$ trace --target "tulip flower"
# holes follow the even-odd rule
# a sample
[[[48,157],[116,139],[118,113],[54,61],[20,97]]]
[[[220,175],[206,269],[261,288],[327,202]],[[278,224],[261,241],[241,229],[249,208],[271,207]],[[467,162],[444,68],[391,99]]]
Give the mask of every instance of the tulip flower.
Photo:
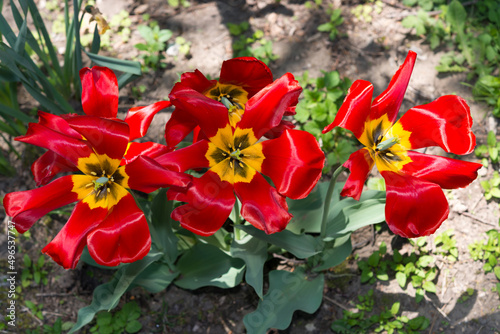
[[[389,228],[398,235],[409,238],[429,235],[435,232],[449,214],[448,202],[441,188],[452,189],[468,186],[477,176],[477,170],[483,165],[476,163],[425,154],[414,150],[431,146],[438,146],[447,152],[461,155],[471,153],[475,146],[475,137],[471,130],[472,122],[469,106],[462,97],[450,95],[443,96],[430,103],[411,108],[396,122],[397,117],[416,59],[416,54],[410,51],[404,63],[395,74],[386,90],[372,101],[373,87],[371,83],[361,80],[354,81],[334,121],[322,131],[325,133],[338,126],[351,131],[365,147],[353,153],[344,165],[351,172],[340,195],[359,199],[365,182],[374,164],[385,180],[387,192],[385,214]]]
[[[247,101],[263,88],[273,82],[273,76],[269,68],[264,63],[257,59],[252,57],[242,57],[231,59],[223,62],[221,69],[219,80],[209,80],[198,70],[182,74],[181,78],[181,82],[184,86],[189,87],[196,91],[226,107],[229,117],[230,124],[234,127],[241,119],[244,112]],[[181,106],[177,106],[166,125],[165,137],[167,146],[174,147],[188,135],[192,130],[194,135],[194,141],[198,140],[200,128],[194,119]],[[290,122],[283,119],[279,124],[265,134],[266,138],[274,138],[278,136],[286,129],[291,129],[295,126]],[[295,115],[295,105],[290,105],[285,112],[284,116]]]
[[[242,203],[241,216],[256,227],[268,233],[278,232],[286,227],[292,216],[288,211],[286,197],[297,199],[307,196],[320,178],[325,158],[314,136],[304,131],[286,129],[278,138],[259,141],[267,132],[280,124],[283,114],[292,106],[296,104],[302,89],[292,75],[288,73],[253,95],[245,104],[241,119],[234,124],[228,112],[229,107],[181,83],[176,84],[170,95],[170,100],[175,107],[187,113],[186,117],[194,120],[199,125],[204,138],[187,147],[156,158],[159,163],[168,168],[179,171],[192,169],[209,168],[201,178],[194,178],[192,184],[186,189],[171,188],[167,193],[168,199],[187,202],[173,211],[172,218],[181,222],[182,227],[204,236],[213,234],[224,224],[235,204],[235,194]],[[271,186],[263,175],[271,179],[275,187]]]
[[[118,107],[118,87],[116,78],[112,71],[104,67],[84,68],[80,72],[83,89],[82,103],[86,116],[68,115],[62,117],[39,111],[39,123],[31,123],[26,134],[15,139],[50,150],[34,163],[36,182],[47,184],[37,189],[10,193],[5,196],[3,204],[19,232],[24,233],[42,216],[55,209],[73,202],[77,203],[68,221],[57,235],[42,251],[52,257],[54,261],[66,268],[75,268],[85,245],[95,261],[101,265],[114,266],[124,262],[132,262],[143,258],[150,250],[151,240],[148,225],[144,215],[127,189],[133,189],[149,193],[161,187],[175,186],[184,187],[190,183],[190,176],[165,169],[149,157],[140,155],[136,152],[134,158],[130,153],[127,164],[120,166],[130,141],[147,130],[148,118],[152,118],[152,107],[137,112],[132,126],[116,118]],[[48,183],[52,177],[62,171],[79,171],[79,174],[67,175]],[[163,151],[156,146],[146,143],[144,148],[153,151]]]

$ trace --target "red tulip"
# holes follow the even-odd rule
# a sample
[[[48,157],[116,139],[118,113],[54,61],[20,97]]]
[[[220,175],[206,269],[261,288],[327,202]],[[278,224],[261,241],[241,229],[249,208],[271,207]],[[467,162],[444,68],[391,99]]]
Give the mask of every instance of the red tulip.
[[[387,89],[372,102],[373,87],[371,83],[361,80],[355,81],[351,87],[346,98],[333,123],[323,129],[324,133],[338,126],[351,131],[365,147],[353,153],[344,165],[351,173],[342,191],[341,195],[359,199],[363,186],[372,167],[376,165],[386,182],[387,196],[385,212],[387,223],[393,232],[404,237],[418,237],[432,234],[448,216],[449,212],[448,202],[441,188],[451,189],[468,186],[477,176],[477,171],[482,164],[423,154],[413,150],[430,146],[439,146],[447,152],[461,155],[471,153],[475,146],[475,136],[471,131],[472,121],[469,107],[461,97],[450,95],[441,97],[431,103],[411,108],[396,122],[397,117],[412,71],[417,55],[410,51],[404,63],[393,77]]]
[[[142,258],[149,252],[151,241],[147,222],[144,215],[127,189],[151,192],[161,187],[175,186],[180,187],[190,184],[190,176],[165,169],[149,157],[139,155],[137,150],[129,154],[127,164],[120,166],[130,140],[147,130],[148,121],[137,122],[152,117],[155,107],[149,107],[153,112],[144,112],[129,124],[116,118],[118,103],[118,88],[116,78],[112,71],[104,67],[84,68],[80,71],[83,89],[82,102],[86,116],[73,115],[62,117],[39,111],[39,122],[30,124],[26,135],[15,139],[50,150],[34,163],[33,170],[38,183],[47,184],[53,176],[62,171],[80,171],[80,174],[63,176],[42,187],[32,190],[9,193],[5,197],[3,203],[7,213],[11,217],[18,231],[24,233],[41,217],[54,209],[78,201],[68,221],[55,238],[42,250],[65,268],[75,268],[85,245],[96,262],[102,265],[115,266],[122,262],[132,262]],[[143,149],[163,153],[167,151],[150,143],[143,143]]]

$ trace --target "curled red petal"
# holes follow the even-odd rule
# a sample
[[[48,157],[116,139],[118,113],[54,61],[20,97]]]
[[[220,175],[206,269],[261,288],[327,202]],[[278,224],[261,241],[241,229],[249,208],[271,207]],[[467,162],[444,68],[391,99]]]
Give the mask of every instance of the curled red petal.
[[[282,120],[278,126],[272,129],[264,134],[264,137],[271,139],[277,138],[281,136],[286,129],[291,130],[295,128],[295,124],[291,122],[286,120]]]
[[[177,83],[169,96],[170,100],[175,107],[183,110],[183,112],[187,112],[190,116],[201,129],[208,138],[212,137],[217,134],[218,129],[226,127],[229,123],[228,110],[223,104],[215,100],[213,100],[205,96],[189,87],[185,86],[181,83]],[[166,143],[170,146],[172,144]]]
[[[271,178],[279,193],[293,199],[298,199],[306,197],[312,190],[321,176],[322,170],[324,166],[325,157],[313,135],[307,132],[298,130],[286,130],[281,136],[275,139],[262,142],[263,154],[265,158],[262,164],[262,173]]]
[[[262,175],[256,173],[250,183],[238,182],[234,184],[234,189],[236,194],[242,203],[241,214],[247,221],[257,228],[264,231],[268,234],[279,232],[285,229],[293,216],[288,212],[288,208],[285,196],[279,194],[278,191],[267,182]]]
[[[189,175],[169,170],[163,167],[156,161],[148,157],[142,156],[138,156],[136,159],[121,168],[128,177],[128,187],[131,189],[138,190],[144,192],[149,193],[158,189],[172,186],[181,187],[186,187],[191,182],[191,178]]]
[[[441,188],[437,184],[420,179],[412,176],[399,174],[388,171],[382,171],[381,173],[385,180],[387,193],[385,213],[388,226],[394,233],[406,238],[411,238],[425,236],[434,233],[448,216],[449,212],[449,208],[447,200]]]
[[[82,68],[80,71],[80,77],[82,85],[82,104],[84,112],[88,115],[110,118],[114,118],[117,116],[118,108],[118,86],[117,79],[113,71],[105,67],[95,66],[91,68]]]
[[[271,71],[268,66],[261,61],[253,57],[238,57],[240,58],[235,58],[224,61],[222,64],[219,83],[230,84],[242,87],[248,94],[248,98],[250,98],[266,86],[273,82],[273,76]]]
[[[112,168],[116,168],[121,160],[126,150],[129,140],[129,129],[128,124],[120,120],[115,120],[92,116],[82,116],[73,118],[67,121],[72,128],[79,132],[87,141],[92,147],[97,154],[105,155],[114,160],[115,165]]]
[[[92,257],[98,264],[108,266],[115,266],[121,263],[130,263],[142,259],[149,252],[151,245],[151,240],[150,233],[146,219],[143,213],[138,207],[134,199],[131,194],[127,194],[114,206],[112,212],[95,228],[87,235],[87,243],[89,252]]]
[[[233,188],[227,181],[221,181],[218,175],[208,170],[201,178],[194,178],[192,184],[185,190],[181,190],[173,188],[169,189],[167,193],[168,199],[185,202],[187,203],[175,209],[171,215],[172,219],[179,221],[183,227],[199,235],[208,236],[213,234],[220,229],[229,216],[235,202],[235,197],[233,192]]]
[[[177,146],[184,138],[196,128],[198,128],[195,119],[191,115],[191,114],[180,107],[176,107],[171,116],[167,122],[165,126],[165,138],[167,146],[173,148]]]
[[[482,164],[454,159],[443,157],[423,154],[418,152],[409,151],[408,154],[412,161],[412,162],[404,165],[401,171],[412,176],[437,184],[441,187],[447,189],[453,189],[467,186],[478,177],[477,171],[482,167]]]
[[[397,123],[400,123],[403,129],[410,132],[409,140],[411,145],[410,149],[415,149],[430,146],[439,146],[448,152],[459,154],[467,154],[472,152],[476,144],[475,136],[471,130],[472,120],[470,113],[470,109],[465,100],[458,96],[451,95],[441,97],[430,103],[412,108],[405,113]]]
[[[164,167],[174,171],[183,172],[192,169],[205,168],[209,167],[209,162],[205,156],[207,152],[208,148],[208,141],[202,140],[191,145],[181,149],[168,153],[162,155],[155,158],[158,163]]]
[[[160,101],[153,104],[146,106],[136,107],[130,108],[124,121],[129,125],[130,131],[130,136],[129,141],[142,137],[146,134],[154,116],[161,110],[165,109],[171,106],[171,101]]]
[[[251,98],[247,102],[245,111],[240,122],[238,123],[238,127],[243,128],[251,128],[257,140],[261,138],[265,133],[279,125],[285,112],[289,109],[290,106],[294,106],[298,103],[298,98],[302,90],[297,80],[295,80],[292,74],[287,73],[261,90]]]
[[[373,92],[373,86],[370,82],[362,80],[356,80],[350,87],[347,95],[334,120],[331,124],[324,128],[323,133],[329,132],[334,128],[338,126],[351,131],[358,138],[360,138],[364,131],[366,121],[367,121],[370,114]]]
[[[417,56],[416,52],[409,51],[407,56],[404,62],[392,78],[387,89],[381,94],[374,99],[371,109],[370,118],[373,120],[377,119],[384,115],[388,115],[388,120],[393,124],[397,116],[401,105],[410,79]]]
[[[16,229],[21,233],[26,232],[36,221],[49,212],[53,210],[76,201],[78,198],[77,194],[72,192],[73,185],[72,176],[68,175],[60,178],[42,187],[31,190],[8,193],[3,200],[3,205],[8,216],[12,217],[12,220],[15,224]]]
[[[33,175],[37,186],[47,184],[56,175],[61,172],[78,171],[78,169],[70,162],[64,158],[51,151],[47,151],[41,156],[32,164],[31,169]]]
[[[126,152],[121,163],[121,165],[128,163],[140,155],[146,156],[154,159],[155,158],[172,151],[174,149],[154,142],[130,142]]]
[[[74,165],[78,167],[78,159],[82,157],[89,157],[93,152],[85,140],[74,138],[53,130],[37,123],[30,123],[26,135],[18,137],[16,137],[16,140],[45,148],[52,151],[65,159]]]
[[[193,72],[186,72],[181,75],[181,82],[182,84],[191,88],[201,93],[203,93],[211,87],[215,85],[217,81],[215,80],[209,80],[197,69]]]
[[[55,115],[41,111],[38,111],[39,120],[38,124],[46,127],[70,137],[77,139],[81,139],[81,135],[78,132],[71,128],[67,122],[67,120],[73,117],[80,117],[76,115],[69,117],[65,117],[65,118]],[[63,115],[66,116],[68,115]]]
[[[67,269],[74,269],[80,259],[83,249],[87,243],[87,235],[102,222],[108,213],[108,209],[98,208],[91,209],[87,203],[79,202],[75,207],[68,221],[54,239],[46,246],[42,249],[42,253],[49,255],[55,262]]]
[[[361,196],[364,184],[372,168],[373,168],[374,162],[369,153],[368,149],[364,148],[356,151],[350,155],[349,159],[342,165],[350,170],[350,174],[347,180],[341,193],[341,196],[348,196],[354,198],[355,200],[359,200]]]

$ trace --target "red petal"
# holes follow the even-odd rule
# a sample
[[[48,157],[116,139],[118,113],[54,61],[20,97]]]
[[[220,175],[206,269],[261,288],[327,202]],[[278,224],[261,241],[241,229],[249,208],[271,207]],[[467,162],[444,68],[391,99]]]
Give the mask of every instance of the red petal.
[[[226,84],[230,84],[242,87],[248,94],[248,98],[250,98],[266,86],[273,82],[273,76],[270,69],[264,63],[257,59],[252,57],[241,57],[224,61],[222,65],[219,82]]]
[[[55,131],[37,123],[30,123],[26,135],[17,137],[16,140],[48,149],[57,154],[76,166],[78,165],[78,159],[82,157],[89,157],[93,152],[91,148],[88,145],[86,141],[74,138]]]
[[[331,124],[324,128],[323,133],[330,131],[335,127],[339,126],[352,132],[358,138],[363,134],[366,120],[367,121],[370,114],[373,91],[373,87],[370,82],[361,80],[356,80],[350,88],[347,95],[334,120]]]
[[[21,233],[26,232],[36,221],[49,212],[53,210],[78,200],[77,194],[72,192],[73,184],[71,175],[68,176],[64,176],[42,187],[31,190],[9,193],[4,197],[3,202],[7,215],[14,218],[11,219],[15,224],[17,230]]]
[[[387,89],[373,101],[371,109],[370,118],[373,120],[377,119],[384,115],[387,115],[390,122],[393,123],[397,117],[401,105],[410,79],[417,55],[414,51],[409,51],[405,60],[391,80]]]
[[[70,117],[65,118],[41,111],[38,111],[39,120],[38,124],[42,125],[46,127],[55,131],[76,139],[81,139],[81,135],[78,132],[71,128],[67,122],[67,119],[71,119],[72,117]],[[75,115],[74,117],[80,117]]]
[[[88,115],[111,118],[115,118],[117,116],[118,106],[118,85],[116,77],[111,69],[104,67],[95,66],[90,69],[88,68],[84,68],[80,70],[80,77],[82,84],[82,104],[84,112]]]
[[[190,116],[202,130],[208,138],[213,137],[217,132],[219,128],[224,128],[229,123],[228,110],[222,103],[211,99],[194,90],[179,83],[177,83],[169,96],[173,105],[180,108]]]
[[[306,197],[314,187],[321,176],[322,170],[324,166],[325,157],[313,135],[307,132],[298,130],[287,130],[279,138],[262,142],[263,152],[265,158],[262,165],[262,173],[271,178],[279,193],[291,198],[297,199]]]
[[[280,137],[283,133],[287,129],[291,130],[295,128],[295,125],[291,122],[286,120],[282,120],[278,126],[265,133],[264,136],[265,137],[269,139],[272,139]]]
[[[130,131],[130,136],[129,141],[139,138],[143,137],[147,132],[150,125],[156,113],[171,106],[171,101],[160,101],[153,104],[146,106],[130,108],[124,121],[129,125]]]
[[[108,213],[106,209],[100,208],[90,209],[87,203],[79,202],[75,207],[68,221],[54,239],[46,246],[42,249],[42,253],[49,255],[53,260],[66,269],[74,269],[79,261],[83,249],[87,243],[87,235],[102,222]]]
[[[193,72],[186,72],[181,75],[181,83],[186,86],[191,88],[199,92],[199,93],[203,93],[216,84],[217,80],[209,80],[197,69]]]
[[[363,187],[366,180],[372,168],[373,168],[374,162],[369,153],[368,149],[363,148],[351,154],[349,158],[344,164],[343,166],[349,169],[351,173],[348,178],[341,193],[341,196],[348,196],[353,198],[359,200],[362,193]]]
[[[34,162],[31,167],[31,170],[34,176],[37,186],[44,185],[48,183],[54,176],[61,172],[78,171],[78,169],[74,165],[64,158],[58,155],[51,151],[47,151]]]
[[[409,138],[411,146],[411,149],[415,149],[430,146],[439,146],[448,152],[459,154],[467,154],[473,151],[476,144],[475,137],[471,130],[472,123],[472,119],[470,115],[470,110],[465,100],[458,96],[452,95],[443,96],[428,104],[415,107],[406,112],[398,122],[407,131],[411,133]]]
[[[205,156],[207,152],[208,148],[208,141],[202,140],[193,144],[182,149],[177,150],[160,156],[154,159],[162,166],[171,170],[182,172],[192,169],[205,168],[209,168],[209,162]]]
[[[391,230],[395,233],[406,238],[411,238],[425,236],[432,234],[448,216],[449,210],[448,203],[444,194],[439,185],[407,175],[401,175],[393,172],[383,171],[381,173],[386,182],[387,195],[385,213],[387,222]]]
[[[200,178],[194,178],[192,184],[184,193],[172,188],[168,190],[167,195],[168,199],[182,201],[188,203],[175,209],[172,213],[171,217],[175,220],[179,221],[183,227],[199,235],[208,236],[213,234],[220,229],[229,216],[235,202],[233,187],[227,182],[221,181],[218,175],[212,172],[208,171]]]
[[[152,142],[140,142],[142,143],[134,142],[130,142],[126,152],[121,163],[121,165],[128,163],[138,156],[141,155],[149,157],[153,159],[167,153],[171,152],[174,149],[167,147],[167,146]]]
[[[280,195],[274,187],[270,186],[263,176],[257,172],[250,183],[246,183],[238,182],[234,184],[234,189],[238,197],[242,203],[241,214],[246,220],[257,228],[263,230],[268,234],[283,231],[293,216],[288,212],[288,208],[285,196]]]
[[[423,154],[418,152],[408,151],[408,154],[412,161],[411,163],[404,165],[401,171],[412,176],[437,184],[442,188],[453,189],[467,186],[468,185],[477,178],[477,170],[481,168],[482,164],[464,161],[437,156]]]
[[[302,89],[291,73],[286,74],[261,90],[247,102],[245,111],[240,122],[238,123],[238,127],[243,128],[249,128],[253,129],[254,134],[257,139],[261,138],[265,133],[279,125],[284,114],[290,106],[296,105]]]
[[[87,241],[89,253],[98,264],[108,266],[115,266],[121,263],[130,263],[142,259],[149,252],[151,245],[150,233],[146,219],[143,213],[138,207],[132,195],[128,194],[119,201],[110,213],[100,225],[88,234]]]
[[[193,118],[190,113],[179,107],[176,107],[172,114],[170,118],[167,122],[165,128],[165,138],[167,146],[173,148],[177,146],[183,139],[197,127],[197,123]]]
[[[124,170],[125,174],[129,176],[128,181],[128,187],[131,189],[137,190],[148,193],[156,190],[159,188],[164,188],[172,186],[185,187],[191,182],[191,178],[189,175],[169,170],[164,168],[158,163],[149,157],[140,156],[122,168]]]
[[[125,153],[128,144],[129,136],[129,129],[128,124],[120,120],[113,120],[100,117],[88,116],[73,117],[68,122],[72,128],[79,132],[90,144],[96,153],[107,156],[112,159],[118,161],[116,168]]]

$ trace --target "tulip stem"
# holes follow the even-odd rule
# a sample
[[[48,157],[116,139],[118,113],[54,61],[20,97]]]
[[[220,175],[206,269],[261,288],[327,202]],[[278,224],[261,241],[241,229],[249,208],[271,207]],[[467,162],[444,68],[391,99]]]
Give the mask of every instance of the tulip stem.
[[[234,235],[236,240],[240,240],[240,232],[239,228],[236,227],[241,224],[239,204],[238,199],[236,199],[233,210],[234,210],[235,221],[234,222],[235,227],[234,228]]]
[[[330,206],[332,199],[332,198],[336,184],[336,181],[341,172],[345,171],[347,168],[341,165],[334,172],[330,181],[330,183],[326,194],[323,211],[321,227],[321,231],[320,234],[322,240],[326,237],[326,230],[327,220],[330,210]]]

